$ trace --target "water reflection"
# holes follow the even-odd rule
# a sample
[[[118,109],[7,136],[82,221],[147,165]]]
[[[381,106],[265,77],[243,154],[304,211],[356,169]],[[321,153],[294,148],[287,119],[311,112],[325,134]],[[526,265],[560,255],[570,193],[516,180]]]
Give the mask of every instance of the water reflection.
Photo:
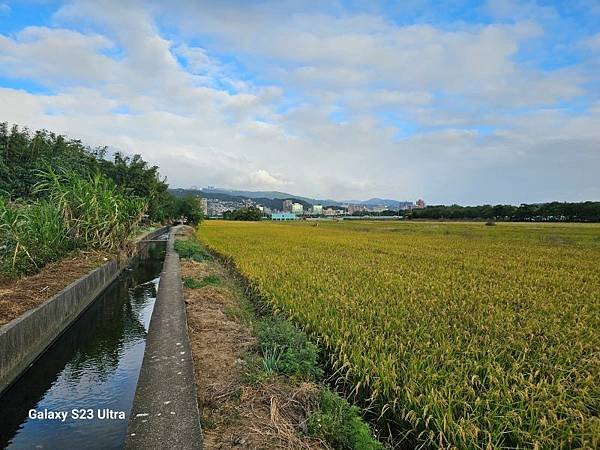
[[[125,438],[128,417],[132,404],[145,346],[145,339],[156,295],[165,247],[165,243],[152,243],[147,246],[139,259],[114,282],[103,293],[81,317],[24,375],[0,400],[0,447],[53,449],[58,448],[121,448]],[[125,412],[125,419],[105,419],[76,420],[70,413],[75,408],[91,409],[95,412],[104,408]],[[27,414],[30,409],[69,412],[66,421],[30,419]]]

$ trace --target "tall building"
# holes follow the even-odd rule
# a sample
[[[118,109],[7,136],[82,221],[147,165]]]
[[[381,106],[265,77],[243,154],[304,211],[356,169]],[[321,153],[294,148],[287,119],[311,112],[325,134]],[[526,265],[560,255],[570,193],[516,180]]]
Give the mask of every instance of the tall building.
[[[323,206],[319,204],[315,204],[312,208],[312,214],[317,215],[322,215],[323,213]]]
[[[291,212],[297,215],[302,215],[303,213],[303,205],[300,203],[292,203],[291,210]]]
[[[293,202],[292,200],[284,200],[283,203],[283,212],[292,212],[292,208]]]
[[[205,216],[208,216],[208,200],[205,198],[200,198],[200,206],[201,210]]]
[[[425,204],[424,200],[420,199],[416,201],[415,206],[417,209],[421,209],[425,208]]]
[[[347,208],[347,211],[350,216],[356,212],[358,212],[365,211],[366,209],[364,206],[360,205],[349,204]]]

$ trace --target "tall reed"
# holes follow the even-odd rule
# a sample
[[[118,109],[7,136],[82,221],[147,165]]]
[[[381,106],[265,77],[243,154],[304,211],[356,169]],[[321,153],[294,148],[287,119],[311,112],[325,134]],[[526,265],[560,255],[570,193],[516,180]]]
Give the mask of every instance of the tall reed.
[[[17,275],[36,271],[45,264],[59,258],[75,246],[69,238],[65,224],[58,207],[45,199],[34,203],[25,203],[9,205],[6,201],[0,198],[0,273],[7,275]]]
[[[50,169],[39,174],[41,180],[36,187],[36,192],[47,194],[51,202],[57,206],[64,220],[70,237],[77,247],[114,250],[123,247],[135,234],[137,225],[141,219],[146,209],[146,203],[144,199],[126,195],[110,180],[98,173],[89,178],[83,178],[73,171],[65,171],[57,172]]]
[[[36,186],[36,192],[41,198],[34,202],[17,202],[10,204],[0,197],[0,276],[11,277],[35,272],[48,263],[59,259],[73,249],[100,249],[112,251],[125,248],[133,239],[137,226],[145,211],[147,203],[145,199],[129,195],[108,179],[99,174],[85,178],[74,172],[48,170],[37,174],[40,180]]]

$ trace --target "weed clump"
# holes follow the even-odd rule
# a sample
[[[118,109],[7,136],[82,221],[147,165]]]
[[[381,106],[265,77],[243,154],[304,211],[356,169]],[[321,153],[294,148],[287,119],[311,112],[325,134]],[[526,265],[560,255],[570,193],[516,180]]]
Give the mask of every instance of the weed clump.
[[[307,425],[309,435],[318,436],[325,440],[332,448],[354,450],[354,449],[367,450],[383,449],[383,445],[374,438],[368,426],[361,417],[358,407],[352,406],[344,399],[330,389],[326,388],[320,391],[319,400],[319,409],[308,416]]]
[[[187,277],[183,278],[183,283],[185,287],[192,289],[199,289],[211,285],[216,285],[220,284],[220,278],[215,275],[210,275],[205,277],[201,280],[198,280],[192,277]]]
[[[0,197],[0,274],[10,277],[15,277],[35,272],[48,263],[60,259],[70,251],[76,249],[120,250],[130,244],[147,205],[146,199],[127,195],[111,180],[99,174],[89,177],[82,176],[74,172],[65,170],[57,172],[50,170],[46,172],[38,172],[36,176],[40,180],[35,187],[35,193],[42,197],[35,200],[10,202]]]
[[[263,359],[265,373],[279,373],[291,376],[295,376],[309,380],[319,379],[323,374],[322,370],[318,365],[318,349],[308,338],[305,333],[299,330],[290,323],[279,318],[267,318],[257,324],[257,335],[260,349]]]
[[[198,242],[192,239],[186,240],[175,240],[175,249],[181,258],[186,259],[190,259],[199,262],[210,259],[210,255],[204,250]]]

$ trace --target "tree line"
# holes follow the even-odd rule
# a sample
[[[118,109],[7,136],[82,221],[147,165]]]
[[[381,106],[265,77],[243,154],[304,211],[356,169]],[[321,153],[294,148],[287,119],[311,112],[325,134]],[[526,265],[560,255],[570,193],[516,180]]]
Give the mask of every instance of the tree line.
[[[406,219],[439,219],[462,220],[485,220],[508,221],[546,221],[579,222],[600,222],[600,202],[587,201],[585,202],[556,202],[533,204],[523,204],[519,206],[509,205],[497,205],[463,206],[455,205],[447,206],[443,205],[431,206],[421,209],[414,209],[403,212]]]
[[[144,199],[146,206],[146,216],[149,221],[164,223],[183,216],[188,222],[196,223],[203,218],[198,201],[186,197],[176,198],[169,192],[166,178],[160,175],[158,166],[148,164],[139,154],[128,156],[118,151],[110,158],[106,147],[92,148],[83,144],[80,140],[70,139],[58,134],[45,130],[31,131],[27,128],[23,128],[3,122],[0,126],[0,195],[9,201],[33,199],[43,196],[44,192],[36,191],[35,187],[40,180],[40,173],[51,171],[60,172],[71,172],[88,179],[98,174],[111,180],[124,193],[133,197]]]

